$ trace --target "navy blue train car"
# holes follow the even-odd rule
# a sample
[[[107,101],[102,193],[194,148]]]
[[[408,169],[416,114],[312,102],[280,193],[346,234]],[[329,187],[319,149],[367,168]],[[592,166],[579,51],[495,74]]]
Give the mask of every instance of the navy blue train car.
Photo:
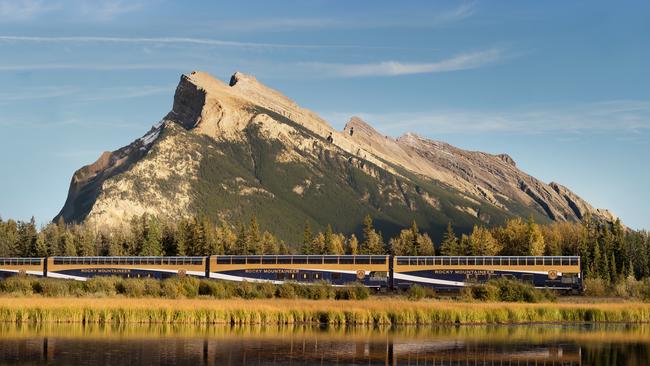
[[[164,279],[172,276],[183,275],[206,277],[206,263],[207,257],[47,257],[46,277],[82,280],[98,276],[118,276],[126,278],[149,278]]]
[[[516,279],[530,283],[536,287],[581,292],[582,288],[582,278],[580,257],[576,256],[442,256],[394,256],[393,261],[393,274],[395,287],[404,289],[416,284],[442,290],[457,290],[463,287],[482,283],[501,277]]]
[[[342,285],[353,282],[359,282],[368,287],[377,288],[387,287],[389,282],[389,273],[390,257],[385,255],[264,255],[260,256],[210,256],[209,278],[235,281],[268,282],[279,284],[289,281],[306,283],[320,281],[326,281],[334,285]]]

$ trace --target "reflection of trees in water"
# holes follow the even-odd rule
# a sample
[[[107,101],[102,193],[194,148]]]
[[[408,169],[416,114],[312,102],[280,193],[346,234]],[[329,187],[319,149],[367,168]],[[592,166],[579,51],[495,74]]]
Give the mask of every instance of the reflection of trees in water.
[[[590,344],[583,346],[583,364],[597,366],[621,365],[632,366],[645,366],[650,364],[650,345],[647,338],[645,343],[629,343],[625,344],[615,343],[606,343]]]
[[[146,364],[185,365],[291,364],[314,365],[326,364],[375,365],[565,365],[646,365],[650,355],[650,326],[632,327],[567,327],[584,336],[572,341],[562,338],[555,326],[481,327],[454,327],[446,329],[424,328],[418,330],[380,329],[364,328],[330,329],[326,327],[292,327],[274,330],[270,329],[235,327],[149,327],[57,326],[49,325],[36,327],[0,325],[0,363],[31,364],[111,364],[115,365]],[[553,336],[524,338],[522,334],[544,329]],[[608,336],[610,331],[619,335],[613,339]],[[625,332],[629,332],[629,337],[624,337]]]

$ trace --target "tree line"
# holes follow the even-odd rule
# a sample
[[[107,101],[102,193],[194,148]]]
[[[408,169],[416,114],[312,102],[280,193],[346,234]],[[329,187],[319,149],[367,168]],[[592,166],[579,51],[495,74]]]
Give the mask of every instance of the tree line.
[[[503,225],[490,228],[476,225],[470,233],[458,235],[450,222],[441,242],[437,246],[427,234],[421,232],[415,222],[396,236],[387,240],[374,228],[372,217],[365,216],[361,237],[336,233],[329,224],[324,232],[314,232],[308,223],[304,226],[303,240],[297,252],[304,254],[338,254],[449,255],[474,255],[481,256],[504,255],[522,256],[529,255],[580,255],[586,278],[599,278],[606,283],[613,283],[628,277],[642,278],[650,277],[650,237],[647,232],[627,230],[618,220],[612,223],[598,221],[587,216],[580,223],[556,222],[546,225],[537,224],[533,219],[513,218]],[[255,216],[245,223],[215,225],[207,216],[180,219],[176,221],[163,220],[151,215],[133,216],[129,223],[107,230],[99,230],[89,224],[66,224],[61,220],[38,228],[33,217],[29,222],[0,219],[0,257],[89,256],[180,256],[290,254],[296,253],[287,244],[268,231],[261,229]]]

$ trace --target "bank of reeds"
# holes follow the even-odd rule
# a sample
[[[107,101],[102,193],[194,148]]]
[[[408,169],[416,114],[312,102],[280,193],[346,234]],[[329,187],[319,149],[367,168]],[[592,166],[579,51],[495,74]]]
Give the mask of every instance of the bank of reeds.
[[[265,300],[188,300],[110,298],[106,299],[72,298],[1,298],[0,303],[0,322],[33,323],[58,322],[113,324],[137,323],[144,324],[222,324],[243,325],[262,324],[273,325],[296,324],[369,325],[490,324],[604,322],[620,322],[631,323],[650,322],[650,304],[640,303],[606,304],[569,304],[547,303],[532,304],[514,303],[469,303],[434,301],[412,301],[393,299],[374,299],[363,301],[352,300],[348,301],[322,300],[318,301],[273,299]]]

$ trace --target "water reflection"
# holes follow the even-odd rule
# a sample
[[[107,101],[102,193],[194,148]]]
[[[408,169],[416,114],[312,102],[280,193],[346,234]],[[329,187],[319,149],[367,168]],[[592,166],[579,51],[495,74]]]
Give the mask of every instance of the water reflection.
[[[648,365],[650,358],[650,325],[549,325],[373,328],[336,328],[305,326],[283,327],[214,327],[65,325],[47,324],[39,326],[28,325],[0,324],[0,364],[41,365],[228,365],[252,364],[259,365],[559,365]]]

